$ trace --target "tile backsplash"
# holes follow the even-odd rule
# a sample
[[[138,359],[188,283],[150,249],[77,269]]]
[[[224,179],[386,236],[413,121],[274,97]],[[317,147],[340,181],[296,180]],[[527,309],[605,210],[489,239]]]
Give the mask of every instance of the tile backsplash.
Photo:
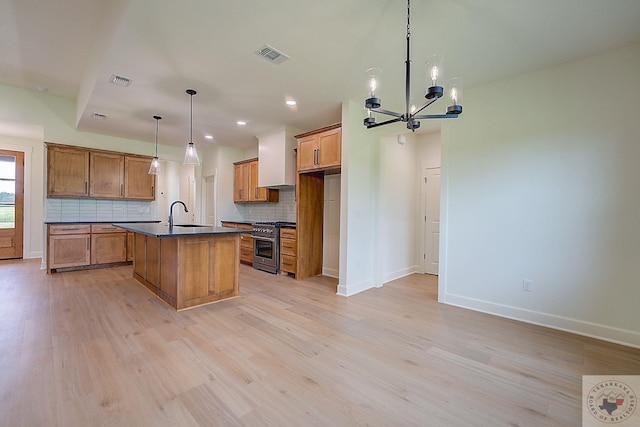
[[[295,188],[289,189],[279,189],[279,203],[235,204],[238,210],[245,221],[281,221],[296,222],[296,211]]]
[[[54,222],[58,221],[63,222],[87,222],[96,221],[100,222],[127,221],[147,221],[156,219],[156,202],[140,201],[100,200],[92,199],[59,199],[47,198],[45,204],[46,222]]]

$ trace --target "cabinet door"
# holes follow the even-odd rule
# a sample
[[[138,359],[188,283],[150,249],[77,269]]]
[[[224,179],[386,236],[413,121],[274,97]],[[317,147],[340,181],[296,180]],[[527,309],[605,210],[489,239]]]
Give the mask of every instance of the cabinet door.
[[[267,189],[259,187],[258,184],[259,164],[257,160],[249,163],[249,201],[267,201]]]
[[[316,162],[317,166],[322,168],[337,167],[341,166],[341,129],[337,128],[318,135],[318,149]]]
[[[86,150],[61,147],[49,147],[47,153],[48,153],[47,164],[47,197],[85,197],[89,195],[89,152]]]
[[[316,168],[317,142],[317,135],[313,135],[301,139],[298,141],[298,145],[297,160],[298,171],[312,170]]]
[[[90,234],[77,234],[75,235],[51,235],[49,238],[49,269],[63,268],[68,267],[85,266],[90,264]]]
[[[124,191],[123,185],[124,181],[124,156],[118,154],[94,152],[90,152],[90,189],[89,196],[99,198],[122,198]]]
[[[249,200],[249,167],[248,163],[243,163],[234,165],[234,202],[245,202]]]
[[[106,264],[126,261],[126,232],[116,233],[94,234],[91,235],[91,264]]]
[[[156,176],[148,173],[151,161],[151,158],[125,156],[124,161],[124,198],[129,199],[155,201],[155,194]]]

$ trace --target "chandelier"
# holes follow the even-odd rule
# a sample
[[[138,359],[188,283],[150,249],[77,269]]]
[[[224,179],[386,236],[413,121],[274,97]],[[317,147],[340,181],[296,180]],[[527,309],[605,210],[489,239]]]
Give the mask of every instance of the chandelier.
[[[411,106],[410,87],[410,77],[411,73],[410,66],[410,0],[407,0],[407,22],[406,45],[405,78],[405,113],[400,113],[387,110],[381,108],[381,100],[377,93],[379,90],[381,69],[371,68],[367,70],[369,86],[368,96],[365,100],[365,107],[367,111],[367,116],[364,120],[365,128],[371,128],[397,122],[407,122],[407,128],[413,131],[419,128],[421,119],[432,119],[457,118],[462,112],[461,98],[462,92],[462,83],[460,79],[452,79],[449,83],[449,95],[451,99],[451,105],[447,107],[446,114],[423,115],[419,113],[444,95],[444,89],[438,82],[442,74],[442,58],[434,55],[427,63],[427,79],[431,85],[425,92],[426,103],[419,107]],[[378,123],[372,113],[380,113],[394,118]]]

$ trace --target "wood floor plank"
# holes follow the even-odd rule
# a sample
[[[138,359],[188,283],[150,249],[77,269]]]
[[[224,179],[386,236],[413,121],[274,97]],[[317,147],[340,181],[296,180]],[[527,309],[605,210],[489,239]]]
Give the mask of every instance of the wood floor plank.
[[[299,281],[240,266],[241,295],[237,298],[177,313],[132,279],[132,266],[48,274],[40,268],[40,260],[0,261],[0,290],[10,303],[0,305],[0,425],[15,426],[241,426],[578,426],[581,419],[581,375],[640,375],[640,350],[437,303],[437,276],[412,275],[348,298],[336,295],[336,280],[322,276]]]

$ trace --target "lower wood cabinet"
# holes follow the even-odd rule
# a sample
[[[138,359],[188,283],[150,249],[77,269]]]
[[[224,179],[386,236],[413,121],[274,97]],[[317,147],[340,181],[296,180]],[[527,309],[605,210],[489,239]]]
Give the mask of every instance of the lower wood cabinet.
[[[124,262],[127,262],[127,235],[126,231],[110,224],[95,224],[91,226],[91,265]]]
[[[102,265],[127,262],[133,260],[133,234],[111,224],[70,224],[54,224],[48,225],[47,232],[47,272],[51,273],[59,269]]]
[[[47,271],[50,273],[52,269],[72,267],[77,267],[90,265],[91,261],[90,253],[91,242],[90,225],[80,225],[70,224],[68,225],[49,225],[48,230],[48,254]]]
[[[295,228],[290,228],[284,227],[280,229],[280,271],[290,273],[295,275],[297,271],[297,234]]]

